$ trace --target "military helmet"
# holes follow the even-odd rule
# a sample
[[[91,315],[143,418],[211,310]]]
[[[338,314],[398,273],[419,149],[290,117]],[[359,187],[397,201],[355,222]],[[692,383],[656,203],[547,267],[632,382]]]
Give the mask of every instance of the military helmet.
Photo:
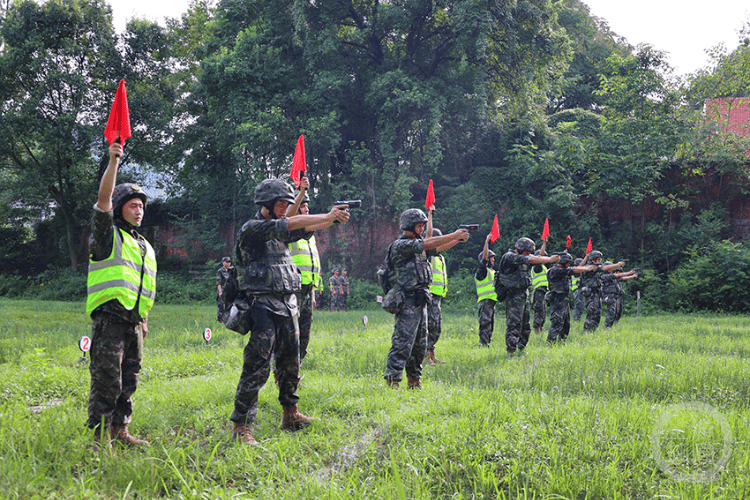
[[[515,249],[520,252],[527,251],[533,253],[535,250],[535,243],[530,239],[526,237],[523,237],[518,239],[515,245]]]
[[[488,260],[493,257],[496,257],[496,255],[492,250],[488,250],[487,256],[487,260]],[[480,263],[482,262],[483,252],[480,252],[478,259]]]
[[[559,264],[562,266],[568,263],[572,263],[573,259],[571,255],[567,252],[561,252],[557,255],[559,255]]]
[[[604,262],[603,265],[604,266],[609,266],[613,264],[612,262],[606,261],[608,262]]]
[[[574,266],[579,266],[583,260],[582,258],[576,258],[573,263]]]
[[[403,231],[412,230],[417,224],[422,223],[426,223],[428,219],[424,212],[421,209],[406,209],[399,217],[399,228]]]
[[[115,186],[113,191],[112,198],[113,209],[120,209],[129,200],[135,197],[137,197],[141,199],[144,205],[144,210],[148,199],[146,192],[139,186],[133,183],[125,183]]]
[[[306,191],[302,199],[301,204],[305,204],[305,203],[309,204],[310,200],[309,191]]]
[[[603,257],[603,253],[597,250],[592,250],[589,254],[589,260],[592,261]]]
[[[435,237],[439,236],[443,236],[443,234],[441,230],[436,228],[433,228],[432,236]]]
[[[293,203],[295,199],[294,193],[292,187],[281,179],[266,179],[257,185],[254,192],[255,198],[254,200],[255,204],[266,206],[274,204],[276,200],[285,201],[289,203]]]

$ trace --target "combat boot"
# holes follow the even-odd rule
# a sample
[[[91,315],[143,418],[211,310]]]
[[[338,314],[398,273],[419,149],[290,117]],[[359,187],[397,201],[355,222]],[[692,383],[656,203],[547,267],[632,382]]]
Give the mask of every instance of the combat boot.
[[[429,357],[431,361],[430,365],[441,364],[445,364],[445,362],[435,357],[435,349],[432,349],[427,351]]]
[[[112,425],[113,440],[114,439],[128,446],[135,446],[146,445],[150,443],[146,440],[140,439],[131,435],[128,428],[128,424],[123,425]]]
[[[251,424],[247,423],[243,423],[235,422],[232,432],[232,437],[233,441],[239,441],[251,445],[259,445],[252,435],[251,430]]]
[[[94,429],[93,444],[90,449],[94,452],[99,452],[101,449],[107,453],[111,453],[112,449],[110,437],[110,433],[108,428],[104,426],[99,426]]]
[[[282,431],[288,429],[294,431],[301,429],[310,425],[314,419],[306,416],[298,411],[297,404],[283,407],[283,416],[281,426]]]
[[[387,386],[390,388],[395,390],[399,390],[399,381],[397,380],[392,379],[388,378],[390,379],[386,379]]]
[[[415,378],[407,374],[408,384],[408,389],[421,389],[421,379],[417,378]]]
[[[423,360],[423,364],[427,364],[429,366],[434,366],[435,362],[431,354],[431,350],[427,350],[425,356]]]

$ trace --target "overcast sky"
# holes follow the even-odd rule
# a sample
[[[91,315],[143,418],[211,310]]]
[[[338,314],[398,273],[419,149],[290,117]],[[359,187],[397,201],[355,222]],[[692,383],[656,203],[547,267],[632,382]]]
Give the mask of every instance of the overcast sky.
[[[750,21],[750,0],[717,0],[692,2],[683,0],[584,0],[589,6],[593,15],[605,19],[614,32],[624,37],[630,44],[649,43],[657,49],[668,52],[670,64],[675,67],[677,74],[687,74],[707,65],[709,61],[705,51],[723,42],[730,51],[738,45],[738,33],[744,22]],[[162,23],[165,16],[178,18],[187,10],[190,0],[112,0],[115,28],[119,32],[123,31],[127,20],[134,17],[144,18]]]

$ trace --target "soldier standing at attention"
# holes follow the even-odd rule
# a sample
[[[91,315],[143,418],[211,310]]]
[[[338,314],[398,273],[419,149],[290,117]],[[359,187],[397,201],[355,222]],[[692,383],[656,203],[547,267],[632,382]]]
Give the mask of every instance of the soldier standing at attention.
[[[216,279],[217,287],[217,321],[222,323],[222,313],[226,310],[227,306],[222,297],[223,289],[229,279],[230,279],[233,268],[231,268],[231,258],[227,256],[222,258],[222,264],[217,271]]]
[[[494,268],[495,262],[495,253],[488,248],[493,234],[489,233],[486,238],[482,253],[478,256],[479,266],[474,276],[477,295],[477,312],[479,327],[479,336],[480,346],[487,347],[491,344],[494,328],[495,306],[497,302],[497,297],[494,286],[495,272]]]
[[[87,282],[88,292],[86,310],[93,320],[89,368],[91,379],[87,426],[95,430],[94,439],[98,446],[103,443],[109,448],[109,435],[127,445],[142,445],[148,442],[132,436],[129,432],[132,410],[131,396],[136,392],[142,360],[143,342],[148,332],[148,314],[154,303],[157,265],[153,248],[137,231],[142,221],[148,196],[138,185],[129,183],[115,186],[118,168],[123,149],[116,141],[109,148],[109,162],[101,180],[92,223],[92,231],[89,241],[90,258]]]
[[[571,276],[587,271],[595,270],[596,266],[592,265],[584,267],[570,267],[573,260],[571,255],[566,252],[560,252],[558,263],[549,269],[547,273],[549,284],[549,294],[550,326],[547,341],[553,343],[565,340],[568,336],[570,328],[570,308],[569,297],[571,289]]]
[[[555,255],[551,256],[532,255],[535,250],[535,244],[531,239],[523,237],[517,240],[515,247],[504,254],[501,258],[498,272],[500,273],[499,280],[508,290],[506,301],[506,349],[510,358],[519,356],[528,343],[531,331],[529,305],[529,287],[531,286],[530,265],[554,263],[559,261],[559,256]]]
[[[596,269],[585,273],[581,274],[581,290],[586,302],[586,318],[583,328],[583,332],[594,332],[598,327],[601,317],[601,307],[602,295],[601,288],[602,284],[601,277],[602,273],[622,267],[625,262],[604,266],[601,264],[602,258],[602,253],[597,250],[593,250],[586,255],[582,264],[589,263],[596,265]]]
[[[333,272],[333,276],[329,277],[329,311],[335,311],[338,309],[340,288],[339,272],[339,268],[334,268],[332,272]]]
[[[574,275],[571,279],[572,283],[573,301],[574,306],[573,309],[573,321],[579,321],[581,318],[585,309],[585,301],[580,286],[580,275]],[[574,268],[580,266],[583,260],[582,258],[576,258],[573,263]]]
[[[293,189],[280,179],[269,179],[261,182],[255,189],[255,203],[261,207],[254,217],[245,223],[239,232],[235,246],[236,260],[243,269],[242,290],[251,302],[249,313],[252,323],[249,340],[244,350],[242,370],[235,397],[234,410],[230,418],[234,425],[232,432],[234,439],[250,444],[258,444],[251,434],[251,425],[256,416],[259,392],[269,377],[272,357],[279,377],[279,402],[283,408],[282,429],[295,430],[310,425],[312,419],[298,412],[298,394],[300,351],[298,328],[298,307],[296,294],[301,291],[301,276],[292,259],[288,244],[313,234],[306,230],[322,223],[347,222],[350,214],[336,206],[328,214],[285,217],[288,205],[294,201]]]
[[[400,215],[399,226],[403,234],[389,246],[387,257],[390,261],[396,274],[394,289],[404,302],[400,311],[396,313],[392,344],[388,354],[384,377],[388,386],[398,389],[404,369],[407,374],[409,389],[421,388],[421,362],[425,358],[427,339],[427,308],[430,297],[429,287],[432,279],[430,266],[424,251],[445,245],[455,240],[467,241],[469,234],[467,229],[460,229],[451,234],[423,239],[423,234],[432,234],[432,219],[418,209],[408,209]]]
[[[542,334],[547,312],[546,309],[545,297],[548,290],[547,267],[542,264],[537,264],[531,267],[530,273],[532,281],[532,291],[531,306],[534,313],[533,325],[535,332]],[[546,244],[546,240],[544,240],[541,249],[535,252],[535,255],[545,256]]]
[[[428,331],[427,348],[425,361],[428,365],[443,364],[444,362],[435,357],[435,346],[440,337],[442,329],[442,317],[441,304],[442,300],[447,294],[447,270],[445,260],[441,253],[451,248],[457,244],[459,240],[454,240],[449,243],[440,247],[425,251],[430,261],[432,273],[432,282],[430,286],[431,302],[428,308]],[[441,230],[433,227],[432,237],[442,236]]]
[[[342,275],[339,277],[340,285],[339,310],[346,311],[347,305],[347,301],[349,293],[349,280],[346,269],[342,269]]]

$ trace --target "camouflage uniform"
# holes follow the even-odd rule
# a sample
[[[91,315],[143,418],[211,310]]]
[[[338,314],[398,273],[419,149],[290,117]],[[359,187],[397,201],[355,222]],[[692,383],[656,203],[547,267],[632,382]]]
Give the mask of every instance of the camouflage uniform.
[[[131,397],[136,391],[142,363],[143,337],[140,324],[143,320],[139,313],[138,301],[132,310],[128,310],[117,300],[110,300],[91,311],[92,323],[92,336],[89,368],[91,379],[87,425],[91,428],[97,428],[104,418],[105,427],[126,425],[130,422],[133,409]],[[116,230],[123,229],[130,232],[143,250],[147,244],[131,225],[124,221],[113,221],[113,212],[103,212],[95,204],[89,246],[92,262],[103,261],[112,254],[115,234]]]
[[[573,315],[573,321],[580,321],[581,318],[585,309],[585,301],[580,285],[580,277],[575,277],[572,279],[577,279],[578,281],[576,288],[573,291],[573,300],[574,304]]]
[[[541,330],[544,326],[547,314],[546,308],[545,297],[548,290],[548,285],[544,284],[533,288],[531,303],[532,303],[532,309],[534,313],[533,324],[534,329]],[[547,267],[541,264],[533,265],[533,271],[538,274],[547,272]]]
[[[329,278],[329,289],[330,293],[329,298],[329,311],[334,311],[338,310],[340,298],[339,299],[340,291],[340,277],[334,275]]]
[[[395,322],[391,348],[388,354],[384,378],[388,381],[400,382],[404,369],[409,377],[417,380],[421,379],[422,367],[421,362],[425,357],[427,346],[427,309],[430,298],[429,288],[431,280],[431,270],[424,251],[424,240],[420,238],[411,238],[402,235],[390,246],[390,259],[397,276],[395,287],[399,287],[405,296],[403,309],[395,315]]]
[[[598,327],[601,317],[601,278],[602,268],[601,264],[597,264],[597,270],[581,273],[581,281],[580,283],[582,294],[586,302],[586,318],[583,328],[585,332],[594,332]]]
[[[605,273],[601,276],[602,286],[602,302],[607,305],[607,310],[605,318],[605,328],[610,328],[619,321],[622,311],[622,303],[621,299],[623,291],[620,278],[616,277],[613,273]]]
[[[479,340],[481,346],[489,346],[491,342],[494,330],[495,306],[497,302],[496,295],[492,294],[488,298],[480,299],[477,304],[477,312],[479,328]],[[475,282],[481,282],[487,278],[488,272],[489,260],[483,259],[480,264],[475,273]]]
[[[224,288],[231,275],[233,268],[225,269],[223,265],[217,270],[216,280],[217,288],[217,294],[216,298],[217,304],[217,321],[222,321],[222,315],[229,307],[225,301],[219,296],[218,291],[218,286]]]
[[[442,298],[446,295],[447,283],[445,260],[442,255],[438,255],[434,249],[428,252],[433,276],[433,282],[430,288],[431,298],[431,302],[428,307],[428,331],[427,350],[434,350],[442,331],[442,313],[441,308]],[[439,281],[435,278],[436,272],[443,273]]]
[[[342,311],[346,311],[347,305],[347,301],[349,293],[349,280],[348,276],[341,275],[339,278],[339,282],[343,290],[339,297],[338,304],[338,308]]]
[[[301,292],[301,276],[292,259],[288,243],[313,235],[303,229],[288,231],[288,218],[276,219],[265,219],[259,210],[254,217],[244,224],[239,233],[235,247],[236,260],[243,269],[241,288],[251,301],[250,316],[252,320],[251,334],[243,353],[243,366],[235,397],[234,408],[230,420],[237,423],[252,423],[256,416],[259,392],[267,380],[271,369],[271,358],[273,357],[279,384],[279,401],[283,407],[290,407],[297,404],[299,398],[296,392],[299,381],[300,347],[299,341],[297,292]]]
[[[511,354],[524,349],[528,343],[531,331],[530,320],[529,289],[531,283],[529,257],[510,250],[503,255],[500,261],[498,278],[509,290],[506,299],[506,349]]]
[[[568,337],[570,329],[570,308],[569,297],[571,286],[571,282],[570,277],[574,275],[573,269],[556,265],[549,269],[547,274],[549,285],[548,301],[550,312],[550,326],[547,341],[551,343],[564,340]]]

